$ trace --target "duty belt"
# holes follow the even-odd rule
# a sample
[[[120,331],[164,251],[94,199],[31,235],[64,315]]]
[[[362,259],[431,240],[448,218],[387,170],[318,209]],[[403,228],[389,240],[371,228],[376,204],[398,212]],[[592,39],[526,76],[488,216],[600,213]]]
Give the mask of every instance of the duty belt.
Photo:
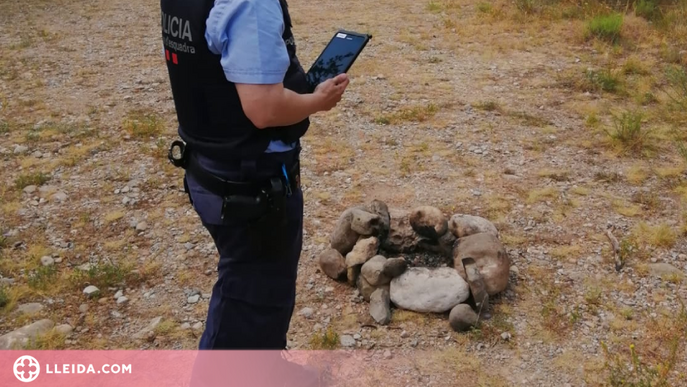
[[[300,187],[300,165],[298,159],[289,170],[282,164],[282,175],[263,180],[242,182],[230,181],[209,172],[201,166],[194,153],[182,141],[174,141],[170,148],[168,158],[173,165],[184,169],[204,188],[214,194],[223,198],[222,219],[227,216],[248,221],[266,218],[283,221],[285,198],[289,196]],[[180,155],[174,155],[177,148]]]

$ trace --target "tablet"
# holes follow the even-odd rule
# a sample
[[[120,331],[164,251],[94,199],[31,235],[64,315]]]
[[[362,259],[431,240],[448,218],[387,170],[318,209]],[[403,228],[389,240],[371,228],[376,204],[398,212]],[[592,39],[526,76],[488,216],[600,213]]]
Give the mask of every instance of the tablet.
[[[308,82],[310,86],[310,92],[313,92],[317,85],[340,74],[348,72],[354,62],[365,47],[372,36],[349,31],[339,30],[333,37],[320,55],[306,74]]]

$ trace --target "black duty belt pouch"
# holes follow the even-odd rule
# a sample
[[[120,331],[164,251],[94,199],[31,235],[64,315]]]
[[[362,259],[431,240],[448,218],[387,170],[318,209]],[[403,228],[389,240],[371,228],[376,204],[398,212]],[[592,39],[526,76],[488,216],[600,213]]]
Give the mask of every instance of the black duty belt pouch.
[[[287,193],[296,188],[291,182],[298,183],[298,162],[288,175],[284,170],[286,182],[280,177],[274,177],[266,181],[248,182],[234,182],[223,179],[210,173],[203,168],[184,143],[175,140],[169,151],[169,159],[173,165],[184,169],[202,186],[209,191],[223,198],[221,213],[222,220],[230,224],[248,224],[261,231],[265,227],[282,227],[287,223],[286,208],[286,199]],[[178,147],[179,154],[175,156],[175,151]]]

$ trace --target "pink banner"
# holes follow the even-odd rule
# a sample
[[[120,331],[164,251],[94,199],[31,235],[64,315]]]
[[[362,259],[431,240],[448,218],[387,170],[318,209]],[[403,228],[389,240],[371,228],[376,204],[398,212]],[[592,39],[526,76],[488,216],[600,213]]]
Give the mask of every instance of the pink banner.
[[[365,351],[159,351],[0,351],[0,386],[60,387],[108,387],[112,386],[141,387],[159,386],[170,387],[222,387],[232,386],[245,387],[296,386],[303,387],[348,385],[355,380],[360,380],[358,386],[368,386],[361,378],[368,371],[379,376],[380,367],[369,360],[372,353]],[[384,385],[407,385],[403,382],[394,383],[392,375],[386,374]],[[380,361],[403,363],[403,359],[382,359],[380,353]]]

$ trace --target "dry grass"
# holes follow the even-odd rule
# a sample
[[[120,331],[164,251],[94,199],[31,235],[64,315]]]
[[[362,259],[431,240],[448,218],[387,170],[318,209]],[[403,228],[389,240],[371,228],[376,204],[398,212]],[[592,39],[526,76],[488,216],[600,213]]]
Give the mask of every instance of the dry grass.
[[[534,203],[544,201],[549,201],[554,200],[558,198],[559,192],[555,187],[546,187],[548,188],[535,189],[530,191],[528,195],[527,202],[530,203]]]
[[[555,258],[562,260],[571,259],[575,259],[579,258],[579,256],[582,250],[580,246],[576,245],[572,245],[568,246],[563,246],[557,247],[551,250],[550,254]]]
[[[331,350],[340,347],[339,336],[330,326],[325,332],[321,333],[314,333],[311,338],[310,343],[310,348],[314,350]]]
[[[642,212],[640,207],[636,205],[630,204],[623,200],[613,200],[612,205],[613,209],[619,214],[628,217],[635,217],[641,214]]]
[[[27,350],[61,350],[66,349],[65,340],[66,339],[65,335],[59,332],[55,328],[46,333],[39,335],[35,338],[29,341],[26,347]]]
[[[383,114],[375,118],[375,123],[385,125],[394,124],[398,124],[406,122],[423,122],[432,118],[439,110],[439,106],[432,103],[427,104],[403,108],[395,112],[388,114]]]
[[[538,172],[538,176],[556,181],[565,181],[569,180],[570,176],[570,172],[565,170],[544,169]]]
[[[536,371],[557,369],[546,381],[556,380],[560,371],[574,385],[609,385],[608,376],[632,363],[604,370],[604,359],[570,349],[585,336],[577,329],[595,313],[608,310],[614,314],[608,329],[590,328],[594,336],[608,340],[611,350],[627,355],[631,336],[647,364],[668,364],[671,336],[681,328],[663,317],[682,280],[670,277],[641,297],[650,258],[680,252],[687,234],[687,192],[680,145],[687,142],[679,66],[685,66],[685,12],[676,5],[658,15],[647,0],[629,4],[629,10],[610,8],[611,2],[517,0],[513,2],[453,1],[399,2],[354,4],[360,28],[375,33],[374,46],[357,62],[346,108],[318,116],[305,140],[309,151],[305,159],[307,246],[327,245],[328,220],[345,206],[383,196],[398,209],[435,199],[443,210],[483,215],[498,224],[504,245],[523,254],[513,258],[521,273],[511,289],[516,297],[497,300],[494,318],[470,334],[453,334],[446,346],[417,365],[427,375],[450,377],[461,385],[490,386],[512,385],[498,375],[521,376],[518,365],[510,361],[513,352],[530,353],[524,343],[546,342],[565,349],[557,359],[525,362]],[[64,23],[75,23],[98,40],[111,41],[110,30],[95,28],[106,14],[116,24],[123,3],[117,1],[80,7],[62,2],[49,13],[20,2],[7,5],[8,15],[21,15],[28,23],[7,17],[7,38],[1,43],[0,78],[8,86],[0,92],[0,105],[11,121],[0,121],[0,138],[10,153],[1,155],[0,232],[20,230],[0,245],[0,275],[17,279],[17,284],[0,289],[0,326],[4,331],[26,321],[9,317],[16,304],[42,298],[64,299],[67,308],[75,310],[83,299],[74,296],[84,283],[96,283],[105,294],[111,288],[159,285],[164,278],[174,278],[170,294],[180,294],[181,288],[210,280],[199,277],[210,265],[194,251],[188,253],[180,269],[176,261],[186,241],[203,243],[184,199],[169,178],[179,174],[164,160],[165,127],[172,128],[173,110],[157,61],[132,47],[130,67],[88,59],[77,40],[82,32],[64,31]],[[605,237],[594,228],[618,220],[629,229],[618,230],[623,258],[630,268],[619,281],[560,281],[551,264],[535,258],[543,250],[568,273],[586,273],[574,263],[600,250],[604,260],[611,256]],[[327,23],[346,25],[352,6],[344,4],[334,12],[301,0],[293,4],[305,42],[301,51],[305,64],[317,52],[318,30]],[[313,333],[298,325],[299,342],[321,349],[338,348],[338,334],[359,331],[365,312],[355,313],[339,290],[332,296],[347,309],[331,318],[331,331]],[[391,324],[444,340],[446,318],[394,310]],[[101,349],[133,345],[113,337],[101,312],[94,307],[82,324],[104,336],[84,335],[74,347]],[[65,187],[74,205],[56,208],[49,202],[32,208],[21,189],[31,184]],[[196,338],[178,329],[179,320],[167,319],[157,329],[160,347],[194,346]],[[145,169],[150,180],[141,186],[142,203],[124,207],[114,192]],[[83,264],[93,254],[102,260],[95,270],[77,273],[64,263],[48,270],[38,265],[41,255],[57,252],[71,265]],[[127,308],[132,320],[150,315],[175,316],[174,296],[159,295],[160,305],[143,311],[134,301]],[[129,219],[142,217],[157,225],[149,232],[163,252],[149,257],[151,241],[130,230]],[[655,304],[656,319],[637,308],[620,309],[612,302],[617,293]],[[490,343],[489,352],[506,358],[496,364],[482,363],[467,346]],[[370,334],[379,346],[395,346],[394,329],[374,329]],[[73,251],[51,250],[53,234],[74,243]],[[489,143],[489,156],[465,155],[467,146]],[[154,30],[154,23],[142,22],[128,32],[134,38]],[[36,348],[65,348],[59,337],[46,337]],[[27,215],[18,215],[25,209],[42,210],[49,228]],[[317,276],[305,253],[301,279]],[[12,155],[13,143],[30,145],[30,154]],[[155,6],[132,1],[125,6],[150,13]],[[604,17],[614,12],[623,13],[622,24]],[[52,153],[49,158],[32,157],[34,149]],[[525,318],[528,328],[514,327],[510,322]],[[506,344],[499,336],[509,331],[514,338]],[[60,44],[59,57],[45,47]],[[201,306],[188,312],[202,320]],[[383,372],[375,369],[377,381],[385,381]],[[24,27],[33,24],[47,26],[45,30]],[[608,268],[590,268],[596,276]],[[533,377],[530,384],[548,384]],[[20,239],[25,247],[11,248]],[[58,82],[63,75],[74,82]],[[524,231],[531,220],[535,229]]]
[[[646,168],[639,164],[635,164],[627,170],[626,175],[628,181],[634,185],[642,185],[647,178],[649,177],[649,173]]]
[[[162,133],[163,129],[162,121],[156,113],[152,111],[142,110],[132,110],[127,116],[122,125],[123,129],[134,138],[142,140],[158,136]]]
[[[633,230],[633,237],[638,243],[652,247],[663,248],[670,248],[674,246],[678,236],[675,230],[665,223],[652,225],[641,221]]]

